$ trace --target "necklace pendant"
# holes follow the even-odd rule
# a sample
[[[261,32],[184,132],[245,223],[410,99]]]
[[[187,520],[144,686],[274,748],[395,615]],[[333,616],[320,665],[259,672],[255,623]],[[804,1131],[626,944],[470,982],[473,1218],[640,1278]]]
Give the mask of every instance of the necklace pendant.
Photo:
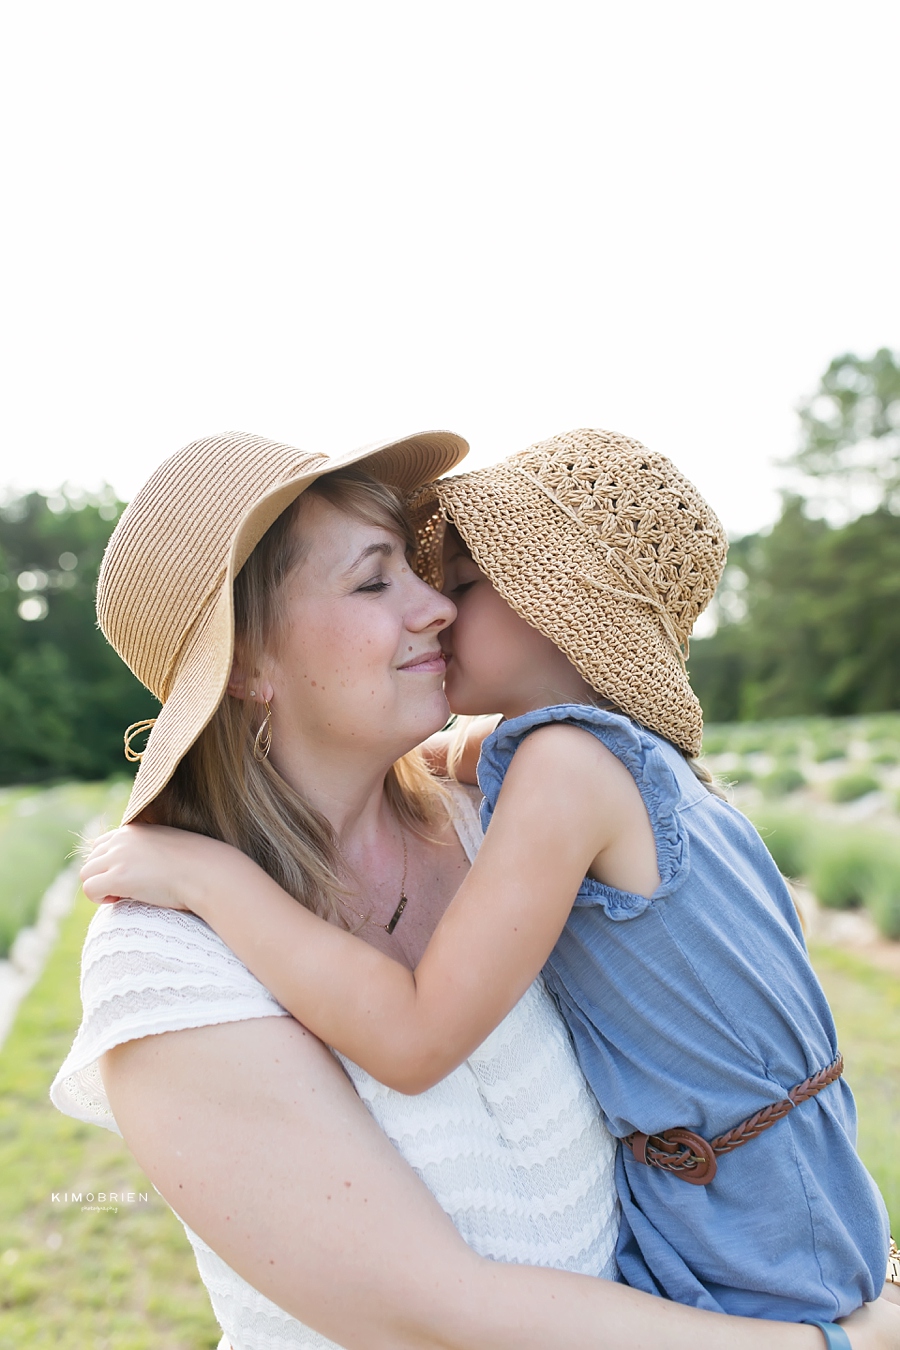
[[[406,907],[408,900],[406,895],[402,893],[400,901],[393,915],[388,923],[384,927],[388,935],[392,935]]]

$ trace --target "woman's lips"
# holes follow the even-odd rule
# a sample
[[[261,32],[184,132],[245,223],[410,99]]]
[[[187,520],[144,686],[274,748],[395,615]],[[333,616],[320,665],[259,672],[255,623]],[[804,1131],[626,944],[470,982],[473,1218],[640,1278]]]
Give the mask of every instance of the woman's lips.
[[[400,667],[398,669],[408,673],[438,673],[443,674],[446,666],[446,660],[442,651],[428,653],[416,658]]]

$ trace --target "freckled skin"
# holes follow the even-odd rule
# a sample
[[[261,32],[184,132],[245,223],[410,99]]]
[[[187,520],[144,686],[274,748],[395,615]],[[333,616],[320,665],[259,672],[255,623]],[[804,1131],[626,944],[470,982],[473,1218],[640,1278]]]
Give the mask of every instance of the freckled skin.
[[[440,668],[406,671],[405,666],[434,659],[440,653],[438,634],[455,616],[455,606],[420,580],[407,563],[403,541],[386,529],[353,519],[312,493],[302,504],[297,525],[305,544],[305,558],[286,580],[283,591],[285,620],[276,648],[265,659],[264,674],[271,680],[273,719],[272,763],[287,780],[303,787],[303,763],[307,752],[333,759],[350,750],[355,755],[376,744],[385,748],[385,733],[397,742],[396,760],[409,744],[425,739],[445,723],[448,713]]]

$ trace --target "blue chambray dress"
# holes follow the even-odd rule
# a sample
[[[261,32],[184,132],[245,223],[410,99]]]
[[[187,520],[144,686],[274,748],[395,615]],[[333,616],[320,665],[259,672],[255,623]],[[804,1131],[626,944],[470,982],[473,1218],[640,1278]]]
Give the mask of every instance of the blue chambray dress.
[[[482,822],[487,829],[508,766],[520,741],[537,727],[557,721],[583,728],[601,740],[629,769],[647,807],[656,842],[661,884],[649,900],[586,878],[543,973],[573,1036],[578,1058],[614,1137],[684,1126],[709,1139],[731,1128],[832,1062],[838,1049],[832,1015],[809,961],[789,890],[753,826],[740,812],[705,789],[675,746],[624,717],[589,706],[567,704],[542,709],[502,723],[484,743],[477,773],[483,793]],[[740,1315],[789,1320],[832,1320],[847,1314],[882,1290],[888,1244],[888,1220],[882,1198],[855,1151],[856,1112],[849,1086],[841,1078],[755,1139],[719,1159],[716,1177],[703,1187],[636,1162],[629,1148],[620,1145],[615,1169],[623,1219],[617,1253],[622,1278],[630,1285],[686,1304]]]

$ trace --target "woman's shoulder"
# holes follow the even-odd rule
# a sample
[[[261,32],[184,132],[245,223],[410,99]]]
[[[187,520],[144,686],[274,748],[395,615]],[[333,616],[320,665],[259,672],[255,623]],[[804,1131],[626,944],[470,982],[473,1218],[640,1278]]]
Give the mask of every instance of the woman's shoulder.
[[[215,1024],[289,1014],[203,921],[189,913],[156,908],[129,901],[103,905],[91,921],[83,948],[81,976],[82,1020],[70,1052],[51,1086],[51,1099],[62,1112],[116,1130],[99,1073],[99,1058],[114,1046],[150,1035]]]
[[[129,900],[121,900],[99,906],[88,927],[82,952],[82,982],[95,963],[117,949],[146,953],[149,965],[173,957],[178,968],[195,961],[203,965],[242,965],[222,940],[206,923],[191,912],[164,908]]]

